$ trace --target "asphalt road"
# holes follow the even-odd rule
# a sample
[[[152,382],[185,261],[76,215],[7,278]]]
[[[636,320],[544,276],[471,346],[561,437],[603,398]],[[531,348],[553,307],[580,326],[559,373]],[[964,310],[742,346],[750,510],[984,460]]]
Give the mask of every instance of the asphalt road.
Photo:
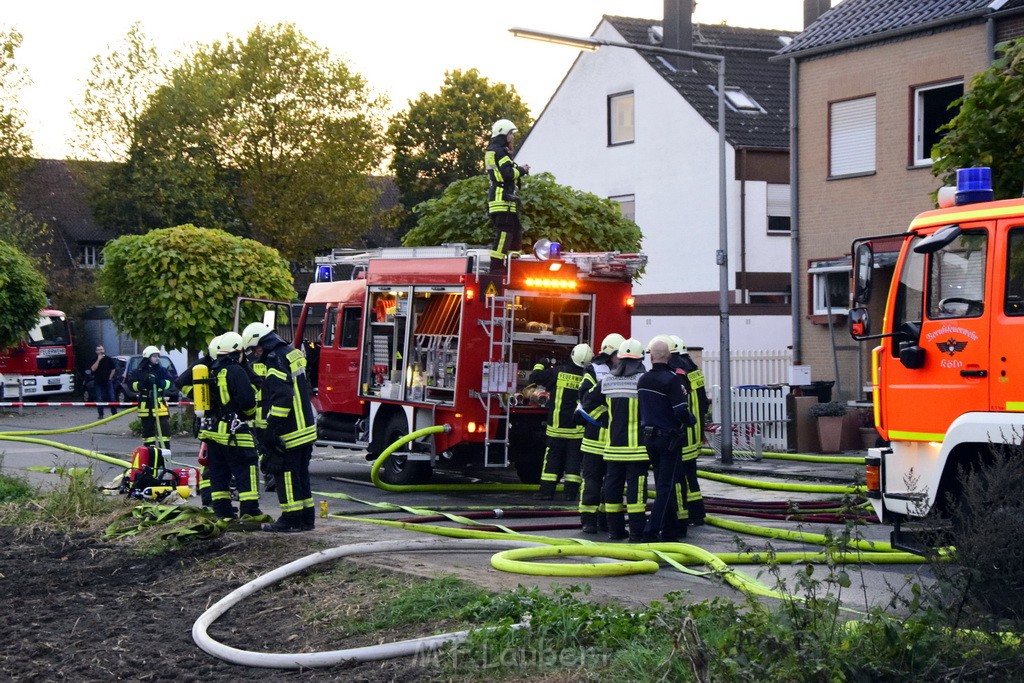
[[[314,492],[344,493],[362,500],[428,508],[443,506],[485,506],[496,509],[536,504],[529,493],[391,493],[379,490],[369,482],[370,464],[361,452],[316,447],[311,465]],[[499,572],[490,567],[489,554],[448,552],[375,556],[364,561],[426,576],[450,571],[496,589],[535,584],[544,586],[579,584],[584,580],[525,576]],[[690,575],[664,568],[655,575],[589,579],[594,595],[642,604],[676,590],[686,592],[693,601],[719,596],[741,599],[740,593],[715,577]],[[894,592],[909,593],[909,581],[929,581],[929,571],[922,565],[864,565],[847,566],[852,584],[839,595],[846,606],[857,611],[873,605],[887,605]],[[0,442],[4,472],[20,474],[44,488],[58,480],[54,475],[27,471],[27,467],[94,465],[97,481],[107,482],[121,472],[119,468],[45,445]],[[96,451],[126,460],[141,441],[128,431],[129,416],[89,430],[39,438]],[[95,408],[47,407],[0,413],[0,432],[63,428],[86,424],[96,419]],[[740,476],[806,481],[807,477],[824,476],[829,482],[852,481],[857,468],[850,465],[827,466],[763,461],[759,463],[739,463],[732,470]],[[334,544],[373,540],[423,540],[424,534],[382,527],[364,522],[322,518],[309,538]],[[691,527],[688,542],[714,552],[735,552],[740,544],[761,552],[769,546],[768,539],[737,534],[710,526]],[[822,499],[829,496],[758,490],[702,481],[704,496],[763,501]],[[782,566],[777,576],[758,566],[736,567],[773,587],[779,579],[796,595],[804,595],[795,578],[803,567]],[[491,471],[484,473],[436,473],[432,483],[461,483],[485,476],[490,480],[516,481],[514,474]],[[197,439],[177,436],[172,442],[173,461],[194,465],[199,448]],[[826,525],[726,517],[738,521],[771,527],[825,533]],[[870,540],[888,540],[889,527],[879,525],[858,526],[858,533]],[[365,509],[360,503],[317,497],[328,502],[331,513]],[[814,545],[783,541],[769,541],[773,550],[820,550]],[[275,495],[263,492],[260,499],[262,510],[276,517],[280,510]],[[500,520],[507,525],[579,521],[571,518]],[[580,536],[578,528],[536,532],[548,536]],[[721,469],[713,458],[705,455],[700,462],[701,469]],[[828,571],[818,566],[812,576],[823,579]],[[410,516],[404,513],[378,516],[392,519]],[[843,530],[833,525],[833,534]]]

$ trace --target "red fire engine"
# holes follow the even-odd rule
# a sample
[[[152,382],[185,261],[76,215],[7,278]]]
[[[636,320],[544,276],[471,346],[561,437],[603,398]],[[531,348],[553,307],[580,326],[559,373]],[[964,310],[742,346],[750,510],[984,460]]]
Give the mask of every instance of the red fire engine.
[[[413,448],[389,458],[381,474],[389,483],[418,483],[429,477],[434,465],[503,467],[513,464],[523,482],[538,481],[543,457],[545,408],[523,397],[531,370],[539,360],[566,359],[574,345],[583,342],[593,344],[614,331],[629,337],[632,302],[631,281],[647,261],[643,254],[551,252],[514,259],[503,273],[489,273],[489,250],[459,244],[436,247],[389,248],[372,251],[339,250],[317,259],[318,281],[311,285],[297,322],[295,340],[306,348],[321,443],[343,447],[366,448],[371,459],[401,436],[425,427],[447,423],[452,430],[412,444]]]
[[[74,358],[72,328],[64,313],[58,310],[44,309],[40,314],[36,326],[14,346],[0,353],[0,374],[3,378],[3,393],[9,396],[33,396],[67,394],[74,392]]]

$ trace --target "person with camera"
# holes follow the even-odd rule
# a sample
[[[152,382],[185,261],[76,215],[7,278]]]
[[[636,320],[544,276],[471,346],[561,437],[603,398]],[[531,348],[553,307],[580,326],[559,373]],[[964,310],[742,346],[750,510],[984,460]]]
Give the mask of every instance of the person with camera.
[[[90,367],[93,374],[93,400],[97,402],[98,418],[104,418],[104,402],[113,402],[115,398],[113,381],[117,370],[116,364],[113,359],[106,355],[104,347],[100,344],[96,349],[97,358]],[[111,416],[117,413],[117,407],[110,406]]]

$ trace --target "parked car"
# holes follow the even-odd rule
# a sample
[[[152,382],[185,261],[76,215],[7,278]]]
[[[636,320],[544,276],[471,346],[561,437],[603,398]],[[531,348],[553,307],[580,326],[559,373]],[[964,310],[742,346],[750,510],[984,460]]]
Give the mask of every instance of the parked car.
[[[135,379],[135,375],[144,359],[140,353],[133,355],[121,355],[113,357],[118,368],[114,379],[115,391],[115,400],[122,402],[138,402],[138,393],[130,386]],[[178,372],[170,358],[166,355],[161,355],[160,363],[170,374],[172,381],[177,378]],[[169,391],[164,392],[164,397],[170,400],[177,400],[180,395],[176,387],[172,387]]]

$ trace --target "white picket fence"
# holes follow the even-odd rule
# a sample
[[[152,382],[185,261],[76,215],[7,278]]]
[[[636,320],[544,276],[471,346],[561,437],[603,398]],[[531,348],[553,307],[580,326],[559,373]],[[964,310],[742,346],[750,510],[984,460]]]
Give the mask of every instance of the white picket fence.
[[[775,387],[734,387],[732,391],[732,439],[734,449],[744,452],[754,452],[756,457],[760,458],[760,451],[786,452],[788,448],[788,418],[786,410],[786,397],[789,393],[789,386],[783,385]],[[712,413],[713,425],[720,424],[720,387],[716,385],[712,387],[713,406]]]
[[[731,351],[730,356],[731,385],[735,387],[750,385],[770,385],[783,384],[789,382],[789,369],[792,364],[792,354],[790,350],[778,350]],[[720,372],[720,357],[717,351],[706,349],[702,357],[702,370],[709,385],[719,384]]]

